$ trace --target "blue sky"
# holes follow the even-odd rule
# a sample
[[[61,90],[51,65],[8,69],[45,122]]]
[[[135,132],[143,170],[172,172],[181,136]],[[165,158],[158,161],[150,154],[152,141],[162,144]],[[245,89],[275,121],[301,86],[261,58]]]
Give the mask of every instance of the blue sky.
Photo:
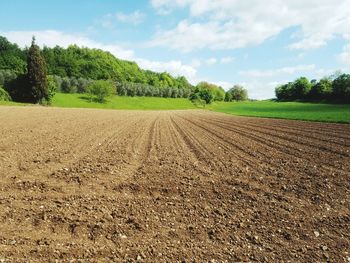
[[[58,1],[36,0],[1,0],[0,17],[1,17],[0,34],[22,46],[29,45],[32,35],[36,36],[39,45],[53,46],[58,45],[65,47],[72,44],[107,50],[120,58],[136,61],[141,67],[157,71],[166,71],[176,75],[185,75],[194,85],[200,81],[209,81],[220,85],[227,89],[237,83],[247,87],[250,97],[258,99],[270,98],[274,96],[274,88],[281,83],[293,80],[300,76],[318,79],[331,74],[338,70],[350,73],[350,0],[339,0],[335,2],[331,0],[271,0],[267,1],[255,0],[132,0],[128,1],[106,0],[62,0]]]

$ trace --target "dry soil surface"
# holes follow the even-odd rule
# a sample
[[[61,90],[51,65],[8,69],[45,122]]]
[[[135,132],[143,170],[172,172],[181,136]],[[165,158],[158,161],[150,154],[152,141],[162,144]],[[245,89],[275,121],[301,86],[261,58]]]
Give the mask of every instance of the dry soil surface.
[[[238,117],[204,111],[172,111],[152,112],[46,108],[40,107],[0,107],[0,262],[328,262],[350,262],[350,125]]]

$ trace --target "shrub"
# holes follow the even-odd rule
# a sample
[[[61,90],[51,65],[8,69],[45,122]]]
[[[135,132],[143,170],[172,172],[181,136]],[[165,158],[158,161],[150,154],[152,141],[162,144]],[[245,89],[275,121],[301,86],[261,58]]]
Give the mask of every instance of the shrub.
[[[334,79],[332,87],[333,87],[333,99],[340,102],[350,103],[350,74],[342,74],[335,79]]]
[[[199,97],[207,103],[205,104],[209,104],[213,101],[214,97],[212,93],[211,91],[210,93],[210,91],[206,89],[203,89],[199,91]]]
[[[17,76],[17,78],[7,82],[5,86],[5,87],[7,91],[10,95],[13,100],[17,102],[33,102],[33,96],[30,87],[28,83],[28,78],[26,74],[22,74]]]
[[[318,82],[312,83],[314,84],[311,89],[308,96],[309,100],[314,101],[323,101],[328,100],[331,98],[332,88],[332,81],[330,80],[331,79],[326,78],[322,79]]]
[[[248,95],[247,90],[243,88],[243,87],[239,85],[236,85],[227,92],[231,93],[231,100],[240,101],[244,101],[248,100]]]
[[[226,92],[225,97],[225,101],[228,102],[232,101],[232,94],[230,92]]]
[[[0,101],[11,101],[11,98],[6,90],[2,88],[4,87],[0,86]]]
[[[305,100],[309,93],[311,89],[311,84],[308,79],[304,77],[301,77],[299,78],[293,82],[292,89],[292,99],[297,100]]]
[[[192,102],[196,107],[200,107],[205,108],[206,104],[206,101],[199,98],[192,100]]]
[[[58,88],[58,84],[54,76],[48,76],[47,80],[48,86],[48,95],[44,103],[50,105],[52,101],[52,99],[56,93],[56,92]]]
[[[116,92],[116,88],[112,81],[104,80],[100,80],[93,82],[88,88],[88,93],[91,95],[91,101],[94,95],[96,101],[101,103],[106,101],[106,97],[107,98],[115,94]]]
[[[62,79],[61,87],[61,91],[64,93],[75,93],[77,92],[77,88],[78,87],[74,86],[74,81],[71,81],[71,79],[67,77],[66,77]]]

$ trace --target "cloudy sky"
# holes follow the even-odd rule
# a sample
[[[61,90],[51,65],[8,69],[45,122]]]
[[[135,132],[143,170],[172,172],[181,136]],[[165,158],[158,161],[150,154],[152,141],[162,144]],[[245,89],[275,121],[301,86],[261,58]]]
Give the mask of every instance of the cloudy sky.
[[[311,78],[320,78],[336,71],[350,72],[350,0],[228,0],[49,0],[0,0],[0,34],[22,46],[30,45],[32,34],[36,36],[39,45],[56,46],[66,46],[73,44],[106,50],[121,58],[136,61],[141,67],[157,71],[166,71],[176,75],[184,75],[194,84],[202,80],[209,81],[220,85],[227,89],[235,84],[243,84],[249,91],[250,97],[258,99],[270,98],[274,96],[274,87],[280,83],[292,80],[299,76],[305,76]]]

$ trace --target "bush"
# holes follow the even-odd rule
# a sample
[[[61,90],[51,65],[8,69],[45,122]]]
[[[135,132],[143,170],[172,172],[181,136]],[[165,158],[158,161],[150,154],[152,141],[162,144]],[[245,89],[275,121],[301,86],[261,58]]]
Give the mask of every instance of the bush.
[[[115,94],[116,92],[116,88],[112,81],[104,80],[100,80],[96,81],[88,87],[88,93],[91,95],[91,101],[94,95],[96,101],[101,103],[106,101],[106,97],[107,98]]]
[[[232,94],[230,92],[226,92],[225,97],[225,101],[228,102],[232,101]]]
[[[292,84],[290,81],[290,83],[278,86],[275,90],[275,93],[278,101],[291,101],[293,100],[292,91]]]
[[[11,98],[6,90],[2,88],[4,87],[0,86],[0,101],[11,101]]]
[[[248,100],[248,95],[247,90],[243,88],[243,87],[239,85],[236,85],[227,92],[231,94],[231,100],[240,101],[244,101]]]
[[[208,90],[207,89],[203,89],[199,91],[199,97],[207,103],[205,104],[209,104],[212,103],[212,102],[214,98],[213,94]]]
[[[304,77],[301,77],[299,78],[293,82],[292,89],[292,99],[295,100],[305,100],[307,97],[311,89],[311,84],[308,79]]]
[[[29,84],[28,78],[26,74],[22,74],[17,76],[17,78],[7,82],[5,86],[6,89],[12,99],[13,100],[17,102],[33,102],[33,96]]]
[[[206,101],[199,98],[192,100],[192,102],[196,107],[200,107],[205,108],[206,104]]]
[[[225,92],[222,88],[214,84],[213,84],[206,82],[200,82],[190,96],[190,100],[193,102],[200,99],[201,100],[208,104],[212,103],[214,101],[220,101],[224,100]],[[182,93],[187,96],[187,92],[185,91]]]
[[[308,95],[308,99],[312,101],[324,101],[329,100],[331,99],[332,89],[332,82],[330,79],[326,78],[325,78],[323,79],[322,79],[318,82],[313,83],[313,85]]]
[[[56,92],[58,89],[58,84],[54,76],[49,76],[47,77],[48,89],[48,94],[47,99],[43,102],[46,104],[50,105],[52,100],[52,99],[56,93]]]
[[[77,92],[77,88],[78,87],[74,86],[74,81],[71,81],[71,79],[67,77],[66,77],[62,79],[61,87],[61,91],[64,93],[75,93]]]
[[[341,102],[350,103],[350,74],[342,74],[335,79],[334,79],[332,87],[333,87],[333,99],[339,102]]]

